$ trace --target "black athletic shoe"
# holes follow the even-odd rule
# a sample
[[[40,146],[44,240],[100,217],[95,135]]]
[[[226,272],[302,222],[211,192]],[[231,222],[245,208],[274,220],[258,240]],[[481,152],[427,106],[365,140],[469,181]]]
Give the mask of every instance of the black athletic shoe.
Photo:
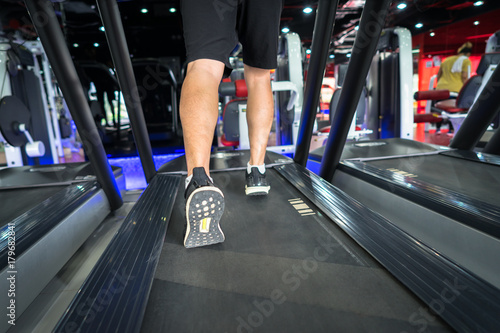
[[[250,173],[246,172],[246,182],[245,191],[246,195],[267,195],[270,189],[270,186],[266,179],[265,173],[261,174],[257,167],[252,167]]]
[[[199,247],[223,242],[225,237],[220,227],[219,222],[224,211],[224,197],[222,191],[214,185],[206,174],[203,167],[193,168],[193,176],[185,192],[186,204],[186,215],[187,227],[183,245],[187,248]]]

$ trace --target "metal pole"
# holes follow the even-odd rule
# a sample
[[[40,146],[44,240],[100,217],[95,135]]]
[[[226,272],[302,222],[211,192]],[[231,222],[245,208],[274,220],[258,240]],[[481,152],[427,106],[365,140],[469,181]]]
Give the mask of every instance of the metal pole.
[[[294,159],[295,162],[306,167],[309,151],[311,138],[317,111],[323,78],[326,65],[331,37],[333,32],[338,0],[319,0],[316,15],[311,51],[311,56],[308,68],[304,96],[304,100]]]
[[[151,146],[140,99],[126,40],[117,2],[114,0],[97,0],[97,4],[104,27],[106,36],[117,75],[120,87],[124,96],[125,103],[129,116],[131,126],[135,141],[141,161],[146,180],[149,183],[156,173]]]
[[[347,137],[350,126],[371,64],[385,20],[391,0],[367,0],[364,7],[354,45],[352,51],[352,55],[350,60],[334,117],[322,160],[319,175],[327,181],[331,181],[339,163],[340,159]]]
[[[123,203],[114,175],[110,166],[96,126],[92,117],[90,109],[79,78],[67,47],[52,4],[49,0],[25,0],[28,11],[38,34],[65,99],[83,143],[85,151],[91,163],[93,170],[109,201],[112,210],[119,208]]]
[[[482,152],[485,153],[497,155],[500,155],[500,128],[497,128],[495,132],[488,142],[484,148]]]
[[[476,145],[493,120],[495,116],[500,110],[500,66],[497,66],[495,70],[484,88],[478,98],[469,111],[467,116],[459,129],[450,143],[449,147],[465,150],[472,150]]]

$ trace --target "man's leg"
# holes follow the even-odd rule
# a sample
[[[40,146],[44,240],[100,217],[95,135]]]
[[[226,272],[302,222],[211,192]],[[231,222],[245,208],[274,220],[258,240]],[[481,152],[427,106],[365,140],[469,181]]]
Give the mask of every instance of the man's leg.
[[[224,64],[218,61],[206,59],[201,59],[189,63],[181,94],[180,113],[183,129],[188,174],[185,193],[186,203],[186,221],[187,225],[184,240],[185,247],[189,248],[209,245],[223,242],[225,238],[219,224],[221,218],[224,211],[224,197],[222,191],[214,185],[208,176],[211,146],[218,115],[218,87],[223,74]]]
[[[209,163],[212,143],[218,116],[218,88],[224,72],[224,63],[215,60],[205,59],[200,59],[189,63],[187,68],[186,77],[183,83],[180,102],[180,116],[182,124],[187,166],[188,176],[192,174],[193,167],[204,167],[208,176],[209,170]]]
[[[270,74],[270,70],[257,68],[245,65],[244,72],[248,91],[247,112],[247,117],[250,145],[250,165],[263,165],[270,132],[274,116],[274,107],[273,96],[271,88]]]
[[[270,79],[270,70],[257,68],[245,64],[244,72],[248,90],[247,111],[247,118],[250,146],[250,160],[247,167],[245,193],[248,195],[267,195],[270,189],[270,186],[266,179],[264,162],[268,140],[273,120],[274,109],[273,98]]]

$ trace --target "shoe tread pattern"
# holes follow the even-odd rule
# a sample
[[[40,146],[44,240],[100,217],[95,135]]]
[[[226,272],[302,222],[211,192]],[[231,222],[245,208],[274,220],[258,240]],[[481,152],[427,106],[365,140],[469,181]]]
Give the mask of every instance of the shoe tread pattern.
[[[224,211],[224,198],[222,192],[217,188],[213,186],[203,186],[192,192],[188,199],[186,206],[186,214],[187,228],[184,243],[185,248],[191,248],[205,246],[220,243],[224,241],[225,237],[220,227],[220,220]],[[208,232],[200,232],[200,226],[204,218],[210,219],[210,223]]]

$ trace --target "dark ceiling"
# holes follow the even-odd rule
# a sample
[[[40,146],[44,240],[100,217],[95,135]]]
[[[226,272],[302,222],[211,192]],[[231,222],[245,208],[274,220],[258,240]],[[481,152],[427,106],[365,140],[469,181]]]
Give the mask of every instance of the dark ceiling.
[[[182,22],[179,10],[179,0],[132,0],[118,2],[131,54],[135,57],[179,57],[183,62],[184,56],[184,47],[182,33]],[[450,24],[486,13],[500,8],[500,0],[485,0],[483,6],[474,6],[475,1],[455,0],[400,0],[392,3],[386,22],[386,27],[401,26],[409,28],[414,35],[431,31]],[[54,3],[73,56],[77,59],[92,59],[109,63],[109,55],[104,32],[99,29],[102,25],[94,0],[69,0]],[[340,0],[332,41],[332,53],[335,53],[337,61],[350,52],[363,6],[365,0]],[[285,5],[282,15],[282,25],[299,34],[306,48],[310,47],[312,37],[317,1],[299,0],[285,0]],[[36,34],[30,22],[29,17],[22,1],[12,1],[0,0],[0,21],[5,35],[16,33],[26,39],[36,38]],[[500,29],[500,23],[493,19],[489,22],[481,22],[490,26],[486,29],[492,32]],[[303,12],[304,7],[310,7],[314,10],[309,15]],[[396,6],[404,1],[408,6],[402,10]],[[415,28],[415,23],[423,23],[422,28]],[[143,8],[147,9],[148,13],[140,13]],[[464,36],[460,35],[456,39],[463,40]],[[454,44],[449,39],[446,44]],[[97,48],[93,43],[98,43]]]

